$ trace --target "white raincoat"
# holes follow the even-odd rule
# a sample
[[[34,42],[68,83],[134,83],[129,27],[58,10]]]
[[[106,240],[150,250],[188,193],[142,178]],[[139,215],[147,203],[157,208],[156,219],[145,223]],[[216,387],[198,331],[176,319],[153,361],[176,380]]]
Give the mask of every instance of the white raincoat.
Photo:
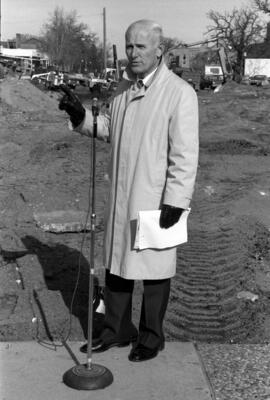
[[[105,234],[104,241],[105,265],[111,273],[127,279],[163,279],[172,277],[175,273],[176,267],[176,248],[170,248],[162,250],[149,249],[137,250],[133,249],[136,229],[136,220],[138,211],[159,209],[162,203],[185,209],[189,207],[193,191],[198,161],[198,107],[196,94],[191,86],[168,69],[165,64],[161,63],[156,72],[149,86],[141,88],[134,98],[129,100],[132,82],[125,79],[120,83],[111,105],[110,117],[99,115],[98,120],[98,137],[111,142],[111,159],[109,165],[110,188],[105,218]],[[83,134],[91,135],[93,124],[92,113],[87,109],[85,119],[76,130]]]

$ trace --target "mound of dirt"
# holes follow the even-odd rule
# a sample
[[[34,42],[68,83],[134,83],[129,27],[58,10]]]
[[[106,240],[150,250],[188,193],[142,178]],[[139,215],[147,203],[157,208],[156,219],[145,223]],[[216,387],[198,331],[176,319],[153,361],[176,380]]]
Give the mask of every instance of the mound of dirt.
[[[229,81],[221,87],[218,93],[227,94],[235,96],[243,96],[258,97],[258,88],[254,86],[239,84],[234,81]]]
[[[29,80],[8,79],[1,82],[0,87],[0,98],[1,102],[6,104],[18,112],[38,112],[42,111],[51,114],[59,114],[58,103],[56,97],[52,95],[47,92],[43,92],[33,85]]]
[[[205,142],[201,144],[201,149],[205,149],[208,153],[217,154],[227,154],[231,155],[242,154],[253,154],[259,156],[267,156],[270,151],[270,147],[261,147],[251,142],[244,139],[231,139],[227,140],[221,141],[211,143]]]
[[[263,87],[252,86],[244,84],[239,84],[234,81],[228,81],[227,83],[220,87],[218,91],[214,94],[219,94],[236,98],[248,99],[261,98],[266,98],[270,96],[270,85],[263,86]]]

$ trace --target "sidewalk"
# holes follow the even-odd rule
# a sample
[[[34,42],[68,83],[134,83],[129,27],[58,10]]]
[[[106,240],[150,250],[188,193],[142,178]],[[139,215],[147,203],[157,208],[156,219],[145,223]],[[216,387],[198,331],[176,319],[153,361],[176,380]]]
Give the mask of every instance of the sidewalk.
[[[140,363],[133,363],[128,360],[129,348],[113,348],[103,353],[93,355],[93,364],[99,364],[104,366],[112,372],[114,379],[113,383],[105,389],[86,391],[80,391],[67,387],[62,381],[63,374],[75,365],[76,359],[83,365],[86,361],[86,355],[79,352],[80,342],[72,342],[68,343],[73,355],[69,353],[65,347],[47,348],[34,341],[30,342],[0,342],[0,396],[1,400],[85,400],[89,399],[100,400],[211,400],[211,392],[196,350],[192,343],[167,342],[165,348],[155,359]]]

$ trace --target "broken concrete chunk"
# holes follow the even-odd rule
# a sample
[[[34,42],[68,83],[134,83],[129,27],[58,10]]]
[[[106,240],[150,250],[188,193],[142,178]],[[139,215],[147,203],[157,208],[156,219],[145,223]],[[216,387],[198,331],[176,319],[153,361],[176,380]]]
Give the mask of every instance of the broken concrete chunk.
[[[238,293],[237,296],[238,299],[251,300],[249,301],[256,302],[254,301],[258,300],[259,296],[256,294],[252,293],[248,291],[242,291]]]
[[[87,212],[68,210],[58,210],[60,211],[43,212],[39,213],[39,212],[34,213],[34,218],[38,226],[45,231],[53,232],[55,233],[72,232],[91,231],[91,223],[89,219],[86,224]]]

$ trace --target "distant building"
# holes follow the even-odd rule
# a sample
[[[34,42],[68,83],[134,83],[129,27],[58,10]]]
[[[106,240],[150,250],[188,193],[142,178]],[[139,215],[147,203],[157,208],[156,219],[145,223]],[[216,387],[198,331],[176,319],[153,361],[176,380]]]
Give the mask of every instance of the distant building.
[[[267,28],[265,40],[261,43],[256,43],[249,46],[246,52],[245,57],[244,71],[244,75],[250,76],[255,75],[265,75],[270,78],[270,23],[268,23]]]
[[[183,69],[187,69],[191,68],[192,62],[192,61],[196,56],[198,54],[205,51],[205,52],[211,50],[207,47],[205,46],[195,47],[191,47],[179,46],[174,48],[170,49],[166,55],[167,61],[168,64],[176,67],[177,68]]]
[[[218,43],[216,39],[211,39],[188,44],[190,45],[180,45],[173,48],[169,49],[165,56],[166,63],[175,73],[181,74],[181,71],[185,71],[190,70],[195,72],[205,73],[205,65],[218,66],[218,67],[222,64],[223,71],[228,72],[227,63],[228,65],[228,60],[227,51],[226,51],[223,43]],[[215,44],[208,45],[213,42]]]
[[[16,34],[16,40],[12,40],[6,41],[1,43],[0,59],[2,63],[11,64],[16,64],[20,67],[24,69],[34,70],[37,67],[47,67],[49,63],[49,59],[47,55],[39,50],[40,45],[40,41],[36,38],[32,37],[26,37],[20,34]]]
[[[270,58],[270,23],[267,24],[267,29],[266,36],[264,42],[260,43],[257,43],[250,45],[246,52],[246,58],[250,58],[254,59],[257,58],[261,58],[265,59]]]

